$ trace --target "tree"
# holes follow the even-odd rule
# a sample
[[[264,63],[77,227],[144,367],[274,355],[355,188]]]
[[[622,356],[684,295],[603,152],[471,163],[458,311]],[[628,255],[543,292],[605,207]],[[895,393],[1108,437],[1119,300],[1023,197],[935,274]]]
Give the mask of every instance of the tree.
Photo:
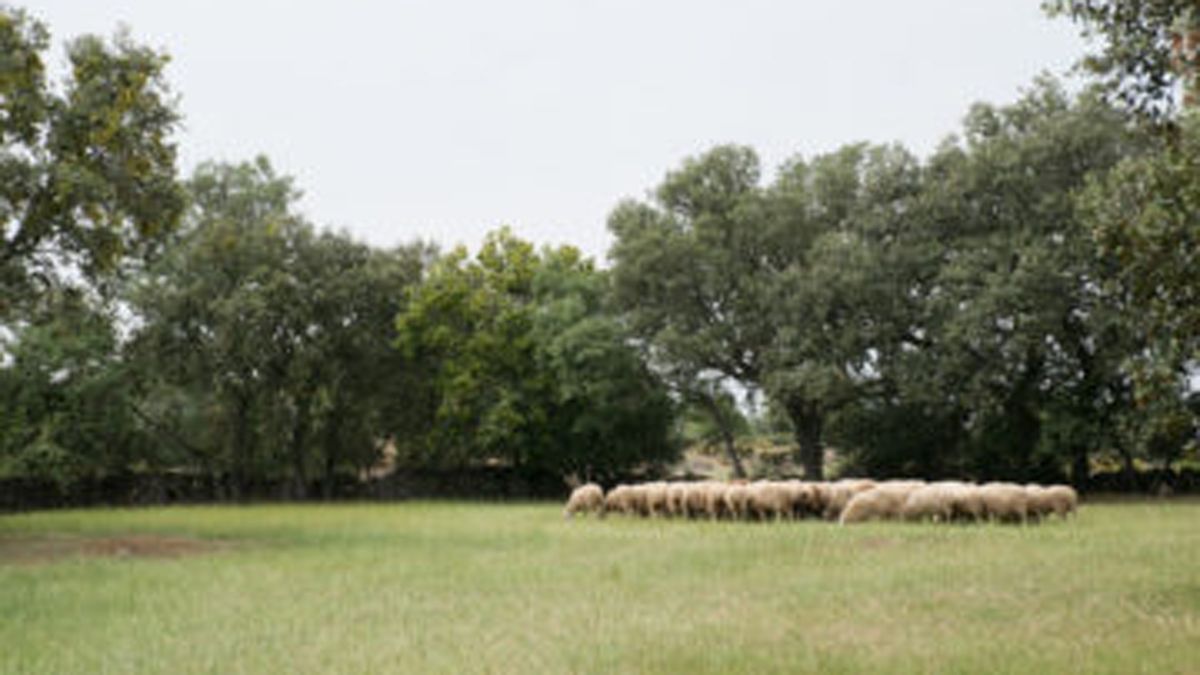
[[[658,464],[675,459],[678,446],[671,432],[676,408],[662,383],[649,371],[632,345],[630,336],[611,306],[611,277],[594,269],[590,260],[584,260],[574,247],[543,250],[541,264],[534,278],[534,296],[537,307],[532,326],[538,367],[548,373],[554,385],[551,421],[555,443],[554,454],[540,461],[566,475],[596,479],[613,477],[634,467]]]
[[[900,147],[855,144],[805,163],[797,158],[784,167],[769,194],[775,227],[792,234],[775,245],[790,247],[792,259],[770,285],[772,314],[779,326],[766,356],[765,390],[789,415],[807,476],[823,476],[826,428],[834,415],[879,385],[877,360],[884,341],[906,338],[911,326],[896,321],[894,315],[907,299],[886,245],[901,231],[919,183],[917,161]],[[887,335],[880,331],[897,325],[898,335]]]
[[[679,170],[670,172],[655,192],[653,203],[623,202],[610,215],[608,224],[616,239],[610,252],[616,299],[654,370],[664,376],[680,399],[706,409],[719,429],[728,456],[738,475],[744,475],[733,442],[732,417],[720,414],[725,390],[721,380],[729,379],[748,387],[761,383],[762,359],[771,338],[766,280],[773,268],[786,262],[774,258],[790,254],[768,246],[766,224],[755,217],[761,208],[759,159],[750,148],[725,146],[684,162]]]
[[[1191,0],[1046,0],[1043,7],[1053,16],[1065,15],[1082,25],[1084,35],[1091,38],[1100,37],[1105,42],[1101,51],[1084,59],[1082,65],[1100,78],[1107,90],[1132,111],[1160,122],[1168,120],[1174,107],[1173,98],[1176,84],[1183,79],[1185,101],[1193,101],[1199,92],[1197,77],[1200,73],[1200,11]]]
[[[1103,268],[1071,199],[1089,174],[1107,171],[1123,157],[1144,147],[1144,139],[1129,130],[1122,115],[1090,91],[1072,101],[1055,82],[1042,80],[1010,107],[976,106],[966,120],[963,144],[948,143],[931,158],[925,168],[921,198],[911,213],[915,229],[898,242],[935,256],[910,272],[910,280],[899,286],[919,301],[920,312],[911,314],[893,335],[910,334],[919,339],[884,347],[883,372],[894,384],[901,405],[921,404],[930,420],[960,419],[966,427],[958,451],[966,455],[950,464],[981,476],[1053,477],[1063,459],[1074,460],[1079,480],[1086,477],[1088,451],[1114,441],[1129,391],[1119,363],[1138,343],[1121,312],[1120,299],[1106,292],[1101,283]]]
[[[462,247],[437,262],[425,282],[412,290],[406,309],[396,320],[400,336],[397,343],[413,368],[422,371],[433,384],[434,398],[425,431],[410,450],[409,461],[460,465],[498,460],[519,468],[535,468],[582,476],[610,476],[637,465],[669,458],[675,450],[668,437],[672,416],[671,402],[631,349],[625,331],[607,309],[608,281],[571,247],[541,251],[504,230],[491,233],[473,260]]]
[[[797,159],[784,166],[770,188],[761,188],[758,158],[748,148],[718,147],[668,174],[649,203],[624,202],[608,218],[616,240],[610,253],[618,298],[635,333],[643,340],[652,363],[686,399],[718,396],[709,383],[727,378],[747,389],[764,390],[789,415],[807,477],[818,479],[823,475],[824,427],[828,415],[851,399],[862,380],[867,341],[855,328],[857,300],[845,294],[861,294],[867,287],[836,281],[832,275],[862,273],[859,242],[846,228],[853,219],[888,206],[906,195],[905,181],[911,158],[892,149],[851,146],[807,163]]]
[[[134,392],[119,352],[113,319],[78,291],[67,289],[46,293],[26,321],[4,346],[10,358],[0,369],[0,475],[16,475],[52,481],[64,494],[83,480],[126,472],[138,464],[153,461],[148,444],[128,406]]]
[[[391,252],[377,252],[342,235],[319,233],[292,210],[298,195],[290,178],[278,176],[264,157],[253,162],[234,165],[202,164],[189,184],[194,203],[185,228],[133,291],[133,303],[142,322],[131,348],[143,368],[147,417],[181,429],[173,436],[188,438],[196,462],[212,473],[230,473],[234,496],[244,495],[253,481],[289,476],[294,496],[305,497],[314,476],[320,476],[325,496],[331,496],[339,472],[364,469],[376,461],[385,441],[399,431],[387,411],[405,404],[406,374],[390,345],[392,317],[400,310],[406,287],[420,278],[429,249],[421,244]]]
[[[1136,380],[1135,404],[1146,419],[1142,428],[1178,426],[1190,415],[1183,401],[1189,393],[1188,381],[1200,360],[1200,274],[1195,263],[1200,253],[1200,117],[1194,112],[1182,115],[1178,142],[1159,151],[1125,159],[1110,174],[1093,176],[1079,196],[1078,205],[1085,223],[1089,226],[1106,264],[1103,280],[1110,295],[1125,298],[1126,321],[1143,336],[1142,348],[1130,351],[1126,366]],[[1144,440],[1147,435],[1140,430],[1136,435]]]
[[[110,43],[93,36],[79,37],[67,47],[69,73],[61,89],[49,84],[43,59],[50,40],[46,27],[18,9],[0,7],[0,242],[0,318],[11,312],[19,298],[30,298],[45,290],[69,268],[95,280],[128,256],[144,254],[177,224],[183,209],[183,196],[175,176],[175,147],[169,140],[179,121],[163,72],[168,57],[134,43],[126,33],[118,34]]]

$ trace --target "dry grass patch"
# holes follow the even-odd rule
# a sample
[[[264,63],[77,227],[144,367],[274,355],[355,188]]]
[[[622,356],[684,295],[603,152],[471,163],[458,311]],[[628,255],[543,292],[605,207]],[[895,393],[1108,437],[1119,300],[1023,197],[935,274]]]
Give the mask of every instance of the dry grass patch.
[[[0,537],[0,564],[36,565],[53,563],[79,558],[177,558],[211,553],[229,547],[226,543],[173,536],[142,534],[119,536],[87,537],[49,534],[43,535]]]

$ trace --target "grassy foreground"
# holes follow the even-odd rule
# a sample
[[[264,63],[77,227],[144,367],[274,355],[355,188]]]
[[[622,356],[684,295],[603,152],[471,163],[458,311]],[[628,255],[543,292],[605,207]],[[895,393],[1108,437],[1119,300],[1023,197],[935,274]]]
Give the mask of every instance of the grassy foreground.
[[[237,673],[861,672],[1160,673],[1200,672],[1200,502],[1084,505],[1078,520],[1027,528],[878,524],[845,528],[825,523],[761,524],[622,520],[564,522],[554,505],[493,505],[438,503],[379,505],[215,507],[57,512],[0,516],[0,673],[206,672]],[[87,555],[75,544],[131,535],[198,538],[218,544],[173,557]]]

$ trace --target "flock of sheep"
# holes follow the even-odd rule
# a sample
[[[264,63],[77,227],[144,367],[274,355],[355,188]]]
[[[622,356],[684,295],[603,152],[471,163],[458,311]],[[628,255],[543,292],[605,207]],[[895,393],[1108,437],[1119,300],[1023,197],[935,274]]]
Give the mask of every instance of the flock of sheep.
[[[1079,496],[1070,486],[1002,483],[977,484],[955,481],[943,481],[846,479],[833,482],[778,481],[734,482],[707,481],[693,482],[655,482],[633,485],[618,485],[605,494],[601,487],[591,482],[574,489],[566,505],[563,517],[591,513],[602,517],[610,512],[648,517],[697,518],[739,520],[777,520],[810,517],[836,520],[844,525],[875,520],[898,520],[948,522],[1035,522],[1055,514],[1064,519],[1076,510]]]

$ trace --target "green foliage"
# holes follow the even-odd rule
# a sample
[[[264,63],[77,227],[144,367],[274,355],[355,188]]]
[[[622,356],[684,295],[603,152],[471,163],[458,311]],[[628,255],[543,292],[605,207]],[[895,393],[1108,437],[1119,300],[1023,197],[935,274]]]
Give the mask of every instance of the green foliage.
[[[854,145],[806,163],[798,159],[783,167],[771,187],[760,187],[757,156],[746,148],[718,147],[666,176],[652,203],[625,202],[613,211],[608,224],[617,239],[612,250],[617,298],[637,335],[646,342],[650,360],[687,399],[711,399],[708,383],[728,378],[748,388],[764,389],[790,417],[808,476],[822,475],[822,429],[828,414],[853,398],[871,337],[858,331],[862,304],[873,300],[881,286],[865,283],[866,261],[859,233],[849,230],[850,223],[872,224],[911,192],[914,159],[896,148]]]
[[[1190,71],[1193,82],[1188,86],[1194,87],[1200,51],[1188,53],[1172,51],[1176,39],[1199,30],[1200,12],[1192,0],[1046,0],[1042,6],[1053,16],[1067,16],[1081,25],[1085,36],[1103,40],[1101,51],[1085,58],[1081,63],[1086,69],[1100,77],[1106,89],[1128,109],[1159,122],[1167,120],[1174,105],[1174,87],[1181,78],[1181,70]]]
[[[885,430],[891,417],[912,411],[914,435],[929,431],[923,442],[941,447],[941,457],[901,450],[913,441],[894,437],[895,449],[874,445],[885,456],[925,457],[918,473],[938,474],[950,470],[981,476],[1042,477],[1055,475],[1061,462],[1078,460],[1085,471],[1087,451],[1116,444],[1121,414],[1128,406],[1129,390],[1119,364],[1138,342],[1119,301],[1099,284],[1103,268],[1070,198],[1089,174],[1102,172],[1145,144],[1127,130],[1123,117],[1090,91],[1072,101],[1054,82],[1042,80],[1013,106],[976,106],[966,120],[962,142],[945,144],[924,167],[920,195],[896,219],[896,236],[868,228],[863,237],[881,258],[869,266],[876,286],[892,288],[892,297],[865,306],[888,310],[862,319],[864,325],[879,327],[878,357],[871,365],[880,382],[856,416],[877,410]],[[961,435],[947,437],[946,421],[962,421]]]
[[[82,479],[124,470],[146,459],[147,446],[128,407],[133,393],[125,364],[121,361],[111,318],[76,291],[48,294],[30,320],[18,326],[6,348],[9,362],[0,367],[0,475],[17,475],[49,480],[65,491]]]
[[[1200,276],[1195,262],[1200,253],[1200,118],[1196,113],[1186,113],[1181,119],[1177,141],[1154,153],[1128,158],[1107,175],[1094,175],[1077,199],[1080,211],[1096,240],[1106,263],[1104,280],[1110,294],[1123,299],[1127,307],[1136,309],[1136,318],[1129,325],[1141,335],[1143,348],[1126,353],[1126,369],[1134,376],[1134,401],[1140,418],[1129,423],[1136,442],[1161,459],[1175,458],[1185,439],[1194,437],[1198,419],[1185,403],[1190,393],[1189,379],[1200,359]]]
[[[580,476],[602,476],[671,457],[675,448],[668,437],[672,414],[671,402],[628,344],[626,333],[607,308],[608,279],[571,247],[538,251],[505,229],[492,233],[473,260],[460,248],[438,261],[423,284],[412,289],[406,310],[397,319],[398,345],[412,368],[429,376],[435,400],[424,430],[409,442],[407,461],[431,461],[449,464],[501,460],[517,466],[546,468]]]
[[[0,241],[0,317],[13,310],[18,298],[32,298],[55,282],[65,269],[76,269],[95,280],[127,258],[146,254],[177,224],[183,208],[183,196],[175,177],[175,147],[169,140],[179,121],[163,72],[168,57],[136,44],[124,33],[109,41],[87,35],[68,44],[69,75],[60,89],[48,82],[43,57],[49,43],[48,30],[21,10],[0,6]]]
[[[376,252],[341,235],[317,232],[291,210],[299,195],[289,178],[278,176],[264,157],[252,163],[200,166],[190,184],[193,202],[187,225],[163,257],[139,281],[131,296],[143,322],[131,348],[143,375],[147,414],[186,443],[196,467],[219,474],[230,473],[236,491],[252,479],[288,474],[302,497],[314,476],[319,476],[328,495],[337,474],[364,469],[377,461],[383,442],[397,431],[392,410],[405,404],[403,388],[412,383],[390,347],[390,326],[407,286],[419,280],[429,250],[419,245],[393,252]]]

